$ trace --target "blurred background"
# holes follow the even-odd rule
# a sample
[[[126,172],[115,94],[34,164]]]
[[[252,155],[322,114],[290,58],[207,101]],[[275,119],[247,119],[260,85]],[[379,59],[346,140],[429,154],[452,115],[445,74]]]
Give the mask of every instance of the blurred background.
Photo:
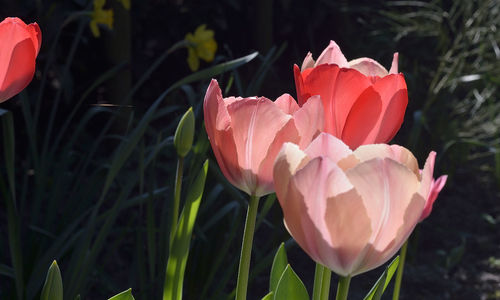
[[[292,64],[300,64],[309,50],[316,59],[331,39],[336,41],[348,60],[369,56],[389,68],[393,52],[399,52],[399,69],[405,76],[410,100],[402,128],[393,142],[409,148],[422,163],[432,149],[438,153],[434,175],[449,174],[448,182],[435,203],[432,215],[418,226],[410,241],[401,299],[500,299],[500,0],[411,1],[231,0],[207,1],[191,0],[93,0],[2,0],[0,18],[15,16],[40,25],[43,36],[35,77],[26,90],[0,107],[13,113],[15,128],[15,194],[2,182],[0,212],[0,299],[37,299],[51,261],[57,259],[63,276],[65,299],[104,299],[131,286],[136,299],[158,298],[164,281],[176,157],[172,138],[179,118],[192,105],[196,115],[195,145],[186,162],[185,188],[208,156],[211,162],[203,200],[194,231],[184,285],[184,299],[232,299],[234,290],[247,197],[225,181],[213,157],[203,125],[202,101],[211,76],[217,78],[225,96],[264,96],[273,99],[286,92],[295,97]],[[281,241],[286,243],[290,263],[311,292],[315,265],[292,240],[283,226],[281,210],[271,195],[261,203],[252,261],[249,299],[259,299],[266,294],[273,255]],[[213,62],[201,61],[197,73],[189,68],[187,47],[174,46],[202,24],[214,32],[217,49]],[[381,268],[351,280],[351,298],[361,299],[381,272]],[[248,55],[258,50],[256,59],[218,67],[213,66]],[[4,200],[15,195],[17,207],[9,211]],[[8,171],[1,152],[0,176],[5,178]],[[392,286],[383,298],[390,299]]]

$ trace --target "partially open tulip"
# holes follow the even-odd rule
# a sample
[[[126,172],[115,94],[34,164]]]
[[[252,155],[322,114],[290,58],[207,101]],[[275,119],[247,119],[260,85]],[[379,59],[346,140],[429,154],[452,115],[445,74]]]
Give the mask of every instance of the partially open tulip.
[[[28,85],[32,79],[35,71],[35,60],[38,54],[41,43],[41,32],[39,26],[35,23],[27,25],[21,19],[14,17],[7,17],[0,24],[0,103],[16,95]]]
[[[417,161],[410,151],[398,145],[377,144],[361,146],[352,152],[340,139],[326,133],[321,133],[304,151],[292,143],[285,143],[277,157],[274,167],[274,177],[276,194],[283,211],[286,228],[297,242],[312,259],[342,276],[353,276],[378,267],[395,254],[408,237],[421,217],[432,184],[434,152],[430,154],[421,173]]]
[[[374,60],[369,58],[363,58],[347,61],[337,44],[332,41],[315,62],[312,57],[312,53],[308,53],[300,69],[296,64],[294,68],[294,75],[299,105],[303,105],[311,96],[320,95],[323,102],[325,114],[325,131],[343,140],[350,148],[354,149],[361,145],[387,142],[393,138],[401,126],[408,101],[407,88],[403,75],[398,72],[398,54],[395,53],[390,71],[387,71],[384,67]]]
[[[204,101],[204,116],[206,130],[214,153],[218,163],[224,175],[233,185],[251,195],[260,197],[274,191],[273,182],[273,163],[284,142],[293,142],[304,148],[323,130],[323,112],[320,97],[314,97],[300,108],[292,97],[287,94],[282,95],[274,102],[264,97],[251,97],[247,98],[235,97],[223,98],[217,80],[212,80],[207,90]]]

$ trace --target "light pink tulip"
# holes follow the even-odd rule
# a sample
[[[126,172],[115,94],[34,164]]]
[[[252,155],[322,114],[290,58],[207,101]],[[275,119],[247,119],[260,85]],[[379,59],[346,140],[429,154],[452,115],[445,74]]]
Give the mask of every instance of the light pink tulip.
[[[284,142],[294,142],[304,149],[323,129],[323,111],[321,101],[317,96],[309,100],[308,104],[300,108],[292,97],[287,94],[282,95],[274,102],[264,97],[251,97],[247,98],[235,97],[223,98],[217,80],[212,80],[207,90],[204,101],[204,116],[206,130],[214,153],[221,170],[225,176],[233,185],[251,195],[260,197],[274,191],[273,182],[273,163]]]
[[[285,226],[296,241],[312,259],[342,276],[353,276],[378,267],[394,255],[408,237],[418,222],[431,189],[435,152],[430,153],[421,173],[417,161],[411,152],[397,145],[376,144],[361,146],[352,152],[342,141],[327,133],[322,133],[304,150],[291,143],[285,143],[277,157],[274,167],[275,190],[284,215]]]
[[[293,68],[299,106],[304,104],[311,96],[320,95],[323,102],[325,117],[325,131],[341,139],[353,149],[365,144],[382,143],[390,141],[398,131],[404,119],[405,110],[408,102],[407,88],[403,74],[398,73],[398,53],[395,52],[390,72],[372,58],[363,58],[347,61],[337,44],[333,40],[315,62],[312,57],[312,53],[308,53],[300,69],[296,64]]]

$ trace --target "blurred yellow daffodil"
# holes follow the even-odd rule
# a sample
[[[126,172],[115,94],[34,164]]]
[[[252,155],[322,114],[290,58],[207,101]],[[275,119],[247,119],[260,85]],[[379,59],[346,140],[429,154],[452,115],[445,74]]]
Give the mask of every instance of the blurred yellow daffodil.
[[[91,14],[91,20],[89,24],[92,32],[95,37],[100,37],[100,31],[98,25],[100,24],[108,26],[111,30],[113,27],[113,9],[102,9],[105,4],[106,0],[94,0],[93,4],[94,8]]]
[[[116,0],[121,3],[126,10],[130,10],[131,2],[131,0]]]
[[[192,71],[198,70],[200,64],[199,59],[209,62],[213,61],[217,48],[217,44],[214,38],[214,31],[206,29],[206,25],[202,24],[196,28],[194,34],[190,33],[186,34],[185,40],[189,42],[188,49],[188,56],[187,61],[189,66]]]

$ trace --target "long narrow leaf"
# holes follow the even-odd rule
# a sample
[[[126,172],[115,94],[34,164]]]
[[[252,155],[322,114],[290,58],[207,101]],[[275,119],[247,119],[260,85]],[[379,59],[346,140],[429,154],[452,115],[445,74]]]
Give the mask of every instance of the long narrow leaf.
[[[194,225],[197,215],[203,193],[208,167],[208,160],[206,160],[201,171],[194,182],[190,187],[186,200],[185,206],[181,214],[180,218],[172,244],[169,258],[167,264],[166,276],[163,294],[163,300],[182,300],[182,290],[184,278],[184,274],[189,252],[190,242]]]

